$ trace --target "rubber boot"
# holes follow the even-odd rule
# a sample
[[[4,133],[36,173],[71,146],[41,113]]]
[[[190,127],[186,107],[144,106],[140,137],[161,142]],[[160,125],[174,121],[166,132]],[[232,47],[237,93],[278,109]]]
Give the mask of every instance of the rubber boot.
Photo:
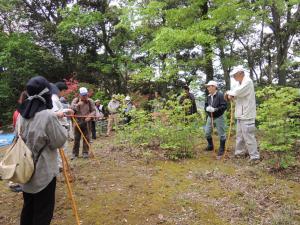
[[[218,156],[222,156],[224,154],[225,148],[226,140],[220,140],[220,148],[219,146]]]
[[[207,138],[208,145],[206,149],[204,150],[208,151],[212,151],[213,149],[213,140],[210,136],[210,138]]]

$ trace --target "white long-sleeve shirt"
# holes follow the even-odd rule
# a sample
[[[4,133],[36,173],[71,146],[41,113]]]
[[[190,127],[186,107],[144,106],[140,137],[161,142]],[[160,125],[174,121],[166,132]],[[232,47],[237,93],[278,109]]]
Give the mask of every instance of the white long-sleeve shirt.
[[[62,104],[59,99],[58,95],[54,94],[53,94],[51,98],[52,98],[52,100],[53,108],[51,110],[54,112],[67,112],[67,109],[64,109],[63,105]],[[61,117],[63,118],[59,118],[60,123],[64,126],[68,126],[69,124],[66,117]]]
[[[234,89],[227,92],[228,95],[234,96],[235,101],[236,105],[235,110],[235,115],[236,119],[246,120],[255,119],[256,117],[256,104],[254,86],[253,81],[248,76],[244,76],[242,82],[237,85]]]

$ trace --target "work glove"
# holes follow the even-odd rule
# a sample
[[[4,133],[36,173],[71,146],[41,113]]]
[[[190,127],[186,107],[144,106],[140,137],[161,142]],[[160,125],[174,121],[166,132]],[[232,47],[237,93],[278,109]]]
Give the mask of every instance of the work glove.
[[[207,112],[215,112],[216,110],[217,109],[211,106],[207,106],[206,109]]]

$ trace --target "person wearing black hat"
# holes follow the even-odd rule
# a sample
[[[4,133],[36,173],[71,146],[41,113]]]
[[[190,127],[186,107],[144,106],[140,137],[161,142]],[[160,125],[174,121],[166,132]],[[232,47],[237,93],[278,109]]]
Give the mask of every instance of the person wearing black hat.
[[[21,128],[21,135],[27,146],[32,152],[35,163],[35,172],[27,184],[22,185],[24,203],[21,214],[20,225],[49,225],[52,219],[55,201],[56,177],[59,172],[57,161],[57,149],[63,146],[67,138],[67,134],[65,129],[60,124],[56,114],[52,112],[51,87],[49,82],[43,77],[37,76],[30,79],[26,85],[26,89],[28,96],[26,100],[20,105],[18,110],[20,113],[16,126]]]

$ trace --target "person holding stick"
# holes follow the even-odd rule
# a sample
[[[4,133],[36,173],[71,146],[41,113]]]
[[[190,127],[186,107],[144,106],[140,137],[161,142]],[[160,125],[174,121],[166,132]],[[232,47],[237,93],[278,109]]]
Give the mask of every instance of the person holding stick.
[[[248,153],[250,156],[250,162],[256,162],[260,159],[260,155],[257,148],[257,142],[255,137],[255,133],[256,127],[255,128],[256,108],[256,104],[254,87],[253,82],[249,77],[245,75],[244,67],[238,66],[233,69],[231,75],[238,83],[237,87],[231,90],[226,92],[225,97],[226,100],[235,100],[235,117],[237,121],[236,138],[236,143],[235,154],[236,158],[243,157]]]
[[[227,107],[227,103],[224,98],[224,96],[222,92],[218,91],[217,86],[217,82],[213,81],[210,81],[205,85],[207,89],[209,94],[208,95],[205,102],[205,110],[207,114],[207,119],[205,129],[205,134],[208,144],[207,149],[205,150],[210,151],[214,150],[214,146],[212,136],[213,127],[216,126],[220,140],[220,144],[217,156],[217,159],[221,159],[223,154],[224,154],[226,139],[225,123],[224,112],[226,111]]]
[[[22,185],[24,203],[21,214],[20,225],[49,225],[52,220],[55,202],[56,177],[59,173],[59,170],[57,162],[57,149],[63,146],[67,139],[67,132],[61,125],[56,114],[52,111],[51,88],[50,83],[43,77],[37,76],[30,79],[26,85],[26,89],[28,97],[18,108],[20,115],[16,124],[16,129],[20,128],[22,137],[28,147],[32,152],[35,165],[35,170],[32,177],[26,184]]]
[[[88,97],[88,92],[87,88],[83,87],[82,86],[79,90],[79,97],[74,98],[71,104],[71,108],[74,110],[77,121],[79,128],[75,125],[74,132],[74,143],[71,160],[72,159],[76,159],[79,155],[79,150],[81,137],[81,133],[79,129],[80,128],[82,132],[85,137],[83,141],[83,149],[82,154],[83,158],[89,158],[89,144],[85,142],[87,141],[85,140],[89,140],[89,134],[90,130],[89,128],[89,124],[88,124],[91,120],[96,114],[95,104],[93,100]]]

